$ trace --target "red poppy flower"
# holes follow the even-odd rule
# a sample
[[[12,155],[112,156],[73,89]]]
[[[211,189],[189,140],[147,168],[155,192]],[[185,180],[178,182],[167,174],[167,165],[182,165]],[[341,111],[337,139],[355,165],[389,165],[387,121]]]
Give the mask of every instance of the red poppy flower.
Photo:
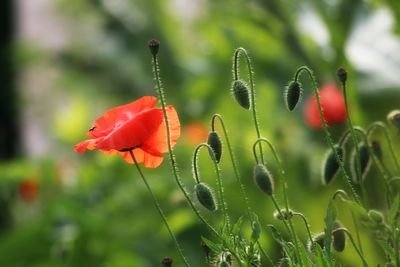
[[[324,117],[328,125],[340,124],[346,122],[346,115],[344,98],[341,92],[334,83],[328,83],[323,86],[320,90],[320,98],[321,104],[323,111]],[[306,101],[304,112],[305,121],[309,127],[314,128],[322,128],[322,123],[318,109],[317,102],[315,96]]]
[[[152,96],[145,96],[131,103],[113,108],[109,110],[95,121],[94,126],[88,131],[87,135],[92,138],[75,145],[75,152],[82,153],[88,150],[98,149],[103,152],[109,154],[120,154],[129,163],[134,163],[129,152],[131,149],[138,163],[143,163],[146,168],[156,168],[162,163],[163,159],[162,154],[168,151],[166,126],[161,108],[156,108],[157,99]],[[180,135],[180,124],[178,116],[173,106],[167,106],[166,110],[169,121],[170,135],[171,144],[173,147]]]
[[[33,201],[36,197],[38,193],[39,187],[38,183],[36,180],[32,179],[25,179],[27,180],[23,180],[19,185],[19,194],[22,198],[24,200],[28,202]]]

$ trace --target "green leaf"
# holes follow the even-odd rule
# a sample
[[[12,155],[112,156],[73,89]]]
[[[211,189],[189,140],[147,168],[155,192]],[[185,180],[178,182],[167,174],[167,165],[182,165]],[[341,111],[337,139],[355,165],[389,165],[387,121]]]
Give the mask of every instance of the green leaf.
[[[243,216],[241,216],[233,226],[232,229],[232,234],[236,236],[241,236],[241,230],[243,223]]]

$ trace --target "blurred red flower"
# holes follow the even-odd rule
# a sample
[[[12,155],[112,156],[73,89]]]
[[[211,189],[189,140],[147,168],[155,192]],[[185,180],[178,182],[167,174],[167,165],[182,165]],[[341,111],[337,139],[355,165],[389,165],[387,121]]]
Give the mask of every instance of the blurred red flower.
[[[336,124],[340,124],[345,122],[347,117],[346,116],[344,97],[339,89],[335,84],[331,83],[327,83],[320,88],[320,98],[321,104],[323,111],[324,117],[326,121],[329,126]],[[305,106],[304,113],[305,120],[308,126],[312,128],[322,128],[322,123],[318,109],[317,102],[315,96],[311,98],[307,99]]]
[[[146,168],[156,168],[162,163],[163,159],[162,154],[168,151],[166,126],[162,109],[155,107],[157,100],[154,96],[145,96],[131,103],[113,108],[109,110],[96,120],[93,127],[89,130],[87,134],[91,139],[86,140],[76,145],[74,149],[77,153],[82,153],[88,150],[98,149],[103,152],[109,154],[120,154],[129,163],[134,163],[128,151],[132,150],[138,163],[143,163]],[[167,106],[166,110],[169,121],[170,134],[171,145],[174,146],[180,135],[180,124],[178,116],[173,106]]]
[[[19,194],[23,200],[24,200],[28,202],[33,201],[36,197],[38,193],[39,189],[39,187],[38,182],[34,179],[24,179],[19,185]]]
[[[205,142],[207,139],[209,131],[207,127],[206,127],[204,123],[195,121],[193,121],[186,124],[183,130],[185,139],[185,142],[189,145],[196,145],[200,143]]]

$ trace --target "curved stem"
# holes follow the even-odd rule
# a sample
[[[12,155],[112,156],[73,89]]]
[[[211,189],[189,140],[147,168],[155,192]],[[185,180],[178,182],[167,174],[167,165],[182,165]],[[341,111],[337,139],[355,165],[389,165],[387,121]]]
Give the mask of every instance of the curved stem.
[[[253,119],[255,126],[257,137],[258,138],[262,137],[261,136],[258,119],[257,117],[256,106],[256,99],[255,94],[254,83],[253,72],[250,57],[249,57],[247,52],[244,48],[240,47],[235,50],[234,54],[233,67],[233,75],[234,80],[238,80],[239,78],[239,57],[243,54],[245,58],[247,65],[249,78],[250,82],[251,102],[252,111]],[[260,146],[259,144],[260,155],[261,157],[261,161],[264,162],[264,157],[261,144]]]
[[[222,205],[222,210],[224,217],[226,224],[227,222],[228,229],[230,229],[230,221],[225,200],[222,184],[222,180],[220,170],[214,154],[212,148],[206,143],[200,143],[195,149],[193,157],[193,166],[194,176],[196,177],[196,181],[199,183],[200,181],[198,173],[198,156],[200,149],[204,147],[207,148],[212,159],[215,170],[217,174],[217,185],[219,193],[221,205]]]
[[[384,123],[380,121],[375,121],[377,122],[373,122],[367,129],[367,136],[370,137],[377,128],[379,128],[383,130],[384,134],[386,139],[394,162],[398,173],[400,174],[400,165],[398,160],[394,151],[394,148],[391,137],[390,136],[389,131],[385,123]]]
[[[308,235],[311,243],[313,243],[313,240],[311,232],[309,226],[309,224],[305,216],[301,213],[297,212],[293,212],[293,215],[296,215],[302,218],[303,221],[307,230]]]
[[[163,117],[166,125],[167,141],[169,158],[172,169],[173,175],[176,182],[181,191],[184,195],[191,208],[202,223],[206,225],[219,239],[223,240],[222,236],[206,221],[192,201],[189,196],[179,175],[178,167],[176,162],[171,143],[169,121],[166,110],[166,102],[164,92],[161,81],[159,73],[159,68],[157,55],[153,55],[152,60],[153,71],[156,82],[156,90],[161,103],[162,108],[163,112]]]
[[[138,164],[136,159],[131,149],[129,152],[136,167],[146,187],[149,192],[158,211],[170,235],[173,240],[178,251],[185,265],[189,267],[190,266],[185,257],[183,253],[183,251],[178,242],[176,237],[171,228],[163,211],[158,201],[142,171]]]
[[[212,131],[215,131],[215,125],[216,119],[218,119],[221,125],[224,135],[231,160],[234,172],[234,173],[239,184],[242,196],[245,202],[246,207],[249,218],[250,218],[251,209],[249,204],[249,200],[247,195],[245,186],[242,182],[239,170],[237,166],[232,147],[230,143],[229,137],[222,116],[219,114],[214,114],[212,117],[211,123],[211,127]]]
[[[368,264],[366,260],[362,254],[359,248],[357,247],[351,234],[346,228],[338,228],[333,231],[333,232],[338,231],[344,231],[347,235],[351,242],[353,246],[360,258],[362,262],[364,267],[368,267]]]
[[[313,84],[313,88],[317,103],[319,113],[324,131],[328,142],[332,150],[335,154],[336,159],[344,175],[346,184],[350,190],[351,193],[356,202],[360,203],[360,199],[354,188],[351,183],[351,179],[345,170],[344,163],[341,158],[336,149],[331,135],[329,131],[328,132],[328,127],[325,119],[323,113],[320,98],[318,86],[312,70],[306,66],[301,66],[296,72],[294,77],[294,81],[298,82],[298,79],[301,73],[304,71],[308,74]]]
[[[292,236],[295,246],[295,250],[296,256],[301,264],[302,266],[302,259],[301,259],[299,246],[296,234],[292,224],[290,220],[289,219],[287,223],[286,220],[282,220],[288,233]],[[275,198],[274,195],[271,195],[271,199],[275,207],[275,208],[281,217],[284,218],[284,215],[283,215]]]
[[[347,115],[347,119],[349,126],[356,153],[356,178],[358,182],[359,180],[361,185],[362,184],[361,163],[357,137],[355,133],[352,121],[350,115],[348,104],[347,93],[346,86],[346,82],[343,80],[341,80],[341,83],[343,91],[345,106],[345,110]]]
[[[356,234],[357,241],[360,248],[360,251],[363,256],[363,250],[360,236],[358,224],[354,213],[353,210],[350,210],[354,226]],[[332,200],[336,200],[336,196],[340,196],[342,199],[343,200],[349,200],[349,198],[347,194],[344,190],[338,189],[334,194],[332,198]]]
[[[356,126],[355,125],[354,130],[360,133],[364,141],[367,145],[368,152],[371,156],[374,163],[378,168],[379,172],[383,175],[386,188],[387,191],[389,196],[387,205],[390,207],[390,200],[392,192],[388,183],[389,179],[389,176],[386,172],[380,161],[377,158],[370,145],[368,139],[367,133],[360,127]]]

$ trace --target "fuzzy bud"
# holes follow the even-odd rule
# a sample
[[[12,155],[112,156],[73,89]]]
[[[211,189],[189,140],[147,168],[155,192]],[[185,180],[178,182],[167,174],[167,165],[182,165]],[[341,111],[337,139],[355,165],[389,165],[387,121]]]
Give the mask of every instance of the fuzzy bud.
[[[332,232],[333,240],[333,246],[336,251],[341,252],[345,249],[346,243],[346,235],[345,230],[341,227],[341,223],[337,221],[334,224],[334,228]]]
[[[337,75],[342,84],[345,84],[347,79],[347,71],[342,67],[341,67],[337,69]]]
[[[369,219],[373,222],[377,224],[382,224],[384,220],[383,214],[379,211],[375,210],[369,210],[368,215]]]
[[[387,120],[393,125],[400,131],[400,110],[394,110],[390,112],[389,112],[387,116]]]
[[[159,49],[160,41],[156,39],[152,39],[148,41],[148,46],[152,55],[155,56],[158,54]]]
[[[312,238],[312,242],[309,242],[307,248],[308,246],[308,249],[311,253],[314,250],[315,246],[315,245],[319,245],[323,250],[324,246],[324,242],[325,234],[326,233],[322,232],[316,235]]]
[[[339,163],[336,158],[336,156],[333,150],[331,148],[327,153],[325,157],[325,159],[322,166],[322,173],[323,181],[325,184],[329,184],[333,179],[338,172],[338,171],[340,167]],[[344,150],[341,146],[335,145],[335,149],[339,155],[339,157],[342,161],[344,158]]]
[[[263,164],[256,164],[254,168],[254,180],[257,186],[265,193],[270,196],[274,193],[274,183],[273,178],[271,174]]]
[[[209,211],[213,211],[217,210],[217,202],[212,189],[206,184],[204,183],[199,183],[197,184],[196,184],[194,189],[198,200],[202,206],[209,210]]]
[[[250,91],[247,84],[244,81],[240,80],[235,80],[233,83],[232,88],[232,92],[236,100],[239,104],[241,106],[246,109],[250,109]]]
[[[168,257],[164,257],[161,262],[162,263],[164,267],[171,267],[173,262],[172,258]]]
[[[273,215],[275,219],[282,220],[290,220],[293,216],[293,211],[289,209],[290,210],[282,209],[278,212],[279,211],[275,211]]]
[[[214,153],[215,158],[217,162],[218,163],[219,163],[222,155],[222,144],[219,136],[217,132],[213,131],[209,133],[207,141],[208,144],[212,149]]]
[[[291,81],[287,87],[286,86],[285,95],[285,102],[287,107],[289,111],[292,111],[296,106],[299,101],[301,96],[302,90],[301,84],[295,81]]]
[[[358,146],[359,156],[361,171],[362,178],[366,178],[365,177],[369,170],[371,165],[371,160],[367,145],[364,143],[359,143]],[[355,149],[354,149],[350,158],[351,165],[350,165],[353,176],[353,177],[357,177],[357,170],[358,166],[357,161],[357,154]],[[354,181],[357,182],[361,182],[359,181]]]

